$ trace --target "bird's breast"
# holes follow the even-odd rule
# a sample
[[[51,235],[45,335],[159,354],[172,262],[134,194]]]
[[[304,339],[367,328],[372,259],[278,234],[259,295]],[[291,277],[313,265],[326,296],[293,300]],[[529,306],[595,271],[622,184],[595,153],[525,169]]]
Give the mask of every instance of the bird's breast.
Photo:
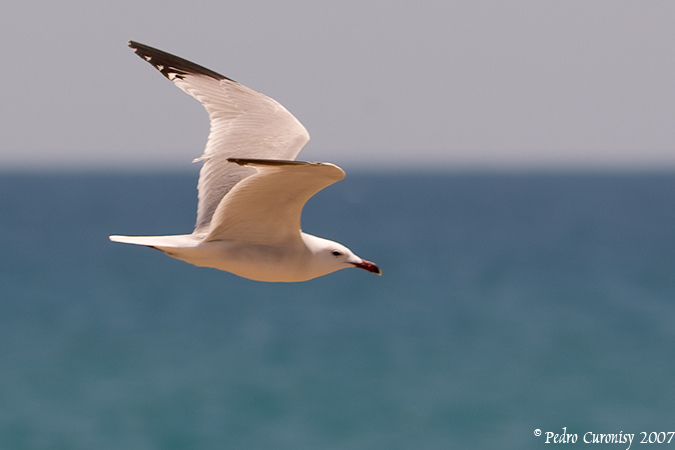
[[[271,281],[286,282],[303,281],[307,279],[307,259],[306,250],[302,247],[264,245],[227,241],[209,241],[186,251],[172,254],[173,257],[201,267],[209,267],[229,272],[245,278],[261,281]]]

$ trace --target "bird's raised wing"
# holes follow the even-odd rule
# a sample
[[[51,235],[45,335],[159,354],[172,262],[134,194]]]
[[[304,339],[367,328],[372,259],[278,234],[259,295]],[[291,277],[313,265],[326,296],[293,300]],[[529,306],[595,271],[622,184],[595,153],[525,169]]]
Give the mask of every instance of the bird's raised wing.
[[[233,240],[262,245],[276,245],[295,242],[300,238],[300,222],[302,209],[307,200],[320,190],[342,179],[345,175],[342,169],[332,164],[324,163],[246,159],[230,159],[231,162],[244,166],[255,168],[256,172],[238,183],[227,193],[218,206],[214,214],[206,241],[221,240]]]
[[[186,60],[131,40],[129,46],[181,89],[201,102],[209,114],[210,122],[210,132],[204,153],[198,160],[204,161],[198,182],[199,200],[195,233],[205,233],[221,200],[239,181],[254,173],[256,169],[228,162],[228,158],[269,159],[294,160],[309,139],[309,135],[303,125],[278,102],[211,70]]]

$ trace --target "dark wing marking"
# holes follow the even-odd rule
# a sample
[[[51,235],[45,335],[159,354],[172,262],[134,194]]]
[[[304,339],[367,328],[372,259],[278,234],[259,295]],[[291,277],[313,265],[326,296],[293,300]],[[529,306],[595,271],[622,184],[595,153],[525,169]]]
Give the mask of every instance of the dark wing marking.
[[[226,79],[232,81],[231,79],[207,68],[171,54],[143,44],[133,41],[129,41],[128,45],[141,57],[150,63],[166,77],[173,81],[169,74],[174,74],[174,76],[182,79],[184,75],[193,74],[205,75],[218,80]]]
[[[295,165],[318,164],[325,164],[323,163],[316,163],[304,161],[286,160],[261,159],[243,158],[228,158],[227,160],[234,163],[238,164],[242,166],[253,165],[267,165],[271,166],[288,165]]]

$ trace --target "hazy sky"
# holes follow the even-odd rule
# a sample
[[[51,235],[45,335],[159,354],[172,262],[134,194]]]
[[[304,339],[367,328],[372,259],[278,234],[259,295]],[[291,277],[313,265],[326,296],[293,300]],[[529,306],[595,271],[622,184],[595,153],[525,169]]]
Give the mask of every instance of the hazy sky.
[[[126,46],[130,38],[197,62],[268,95],[283,103],[308,129],[312,138],[299,159],[329,161],[347,168],[379,165],[460,169],[468,167],[544,167],[675,168],[675,4],[672,0],[394,1],[291,1],[217,0],[163,1],[127,0],[106,2],[67,1],[4,1],[0,18],[1,89],[0,94],[0,168],[38,166],[42,168],[133,167],[187,167],[202,151],[208,130],[207,114],[198,103],[170,83]]]

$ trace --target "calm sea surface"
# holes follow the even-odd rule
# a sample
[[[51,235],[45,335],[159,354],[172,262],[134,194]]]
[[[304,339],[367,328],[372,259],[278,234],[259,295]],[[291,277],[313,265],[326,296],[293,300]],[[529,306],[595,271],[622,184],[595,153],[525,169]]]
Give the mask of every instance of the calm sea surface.
[[[342,242],[364,258],[375,261],[385,273],[381,278],[360,270],[347,270],[301,284],[267,284],[241,279],[227,273],[196,268],[149,249],[108,242],[108,234],[177,234],[191,231],[196,211],[195,176],[183,174],[0,175],[0,449],[126,450],[147,449],[411,450],[442,449],[534,449],[583,446],[586,433],[635,434],[631,448],[675,448],[675,439],[669,444],[639,444],[643,433],[675,431],[675,175],[514,174],[388,175],[353,174],[317,195],[305,208],[303,230]],[[578,438],[577,444],[546,445],[546,432],[563,433],[563,427]],[[588,448],[626,449],[628,444],[603,444]]]

